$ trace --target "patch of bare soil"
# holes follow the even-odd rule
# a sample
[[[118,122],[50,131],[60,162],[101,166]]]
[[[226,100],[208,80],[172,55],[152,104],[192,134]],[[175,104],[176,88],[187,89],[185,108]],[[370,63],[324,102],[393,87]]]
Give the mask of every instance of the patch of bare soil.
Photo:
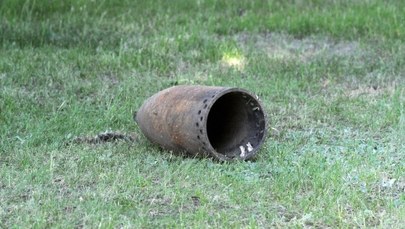
[[[396,178],[391,175],[388,173],[381,173],[379,182],[374,184],[372,187],[373,193],[380,194],[382,194],[386,196],[391,196],[395,198],[400,198],[400,194],[405,193],[405,178],[401,177],[400,178]]]
[[[391,94],[395,91],[395,85],[390,85],[385,87],[375,86],[359,86],[350,90],[347,91],[346,94],[349,97],[353,97],[366,96],[373,97],[388,93]]]
[[[269,58],[274,60],[307,63],[314,61],[332,60],[336,58],[345,63],[350,63],[350,67],[363,67],[369,65],[370,59],[380,58],[379,54],[372,50],[366,48],[356,41],[337,40],[324,36],[311,36],[299,38],[283,33],[267,33],[259,34],[239,33],[234,38],[240,48],[246,52],[260,52],[265,54]],[[356,75],[348,76],[341,76],[338,82],[330,82],[327,78],[320,82],[321,87],[327,92],[332,92],[336,89],[344,89],[344,95],[348,97],[355,97],[364,96],[373,97],[385,94],[393,94],[403,82],[403,76],[399,75],[388,75],[377,70],[361,76]]]
[[[111,72],[107,72],[105,73],[100,75],[99,78],[101,80],[107,84],[109,88],[112,87],[113,87],[119,84],[120,80],[118,77],[118,76]]]
[[[252,35],[245,33],[236,35],[236,39],[241,47],[250,47],[254,49],[264,51],[270,59],[289,60],[307,62],[313,59],[320,58],[347,57],[359,56],[364,55],[365,51],[360,46],[358,42],[352,41],[338,41],[325,37],[312,36],[299,39],[293,37],[293,36],[281,33],[268,33],[256,35]]]

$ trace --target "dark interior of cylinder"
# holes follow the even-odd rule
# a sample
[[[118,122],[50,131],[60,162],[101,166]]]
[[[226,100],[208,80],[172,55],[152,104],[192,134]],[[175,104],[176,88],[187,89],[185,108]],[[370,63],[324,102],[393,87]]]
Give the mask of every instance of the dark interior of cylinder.
[[[219,153],[231,157],[243,156],[255,151],[254,149],[260,144],[264,136],[265,123],[263,111],[256,99],[245,93],[236,91],[225,94],[215,101],[210,110],[207,119],[207,133],[211,146]]]

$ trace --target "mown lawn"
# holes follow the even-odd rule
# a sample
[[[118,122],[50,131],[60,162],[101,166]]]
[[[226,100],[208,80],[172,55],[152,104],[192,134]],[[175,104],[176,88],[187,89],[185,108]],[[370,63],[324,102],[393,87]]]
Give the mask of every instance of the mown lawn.
[[[263,228],[276,227],[401,228],[405,223],[405,2],[400,0],[277,1],[163,0],[144,1],[118,0],[69,0],[63,1],[1,0],[0,5],[0,228],[82,228],[105,228],[206,227]],[[269,135],[264,146],[254,161],[221,163],[207,159],[184,158],[158,148],[147,141],[133,121],[132,115],[149,96],[165,88],[181,84],[219,85],[244,88],[259,95],[269,115]],[[74,141],[78,137],[93,136],[105,131],[113,131],[137,136],[135,141],[121,141],[96,144]]]

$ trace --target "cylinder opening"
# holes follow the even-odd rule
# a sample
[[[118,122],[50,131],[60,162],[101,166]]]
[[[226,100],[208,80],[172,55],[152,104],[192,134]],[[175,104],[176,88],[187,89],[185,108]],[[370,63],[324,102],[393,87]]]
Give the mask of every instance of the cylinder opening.
[[[250,154],[254,153],[256,148],[261,145],[265,132],[265,115],[258,101],[249,94],[239,91],[234,91],[223,95],[214,102],[208,114],[207,121],[207,133],[210,144],[217,152],[231,158],[236,157],[246,157]]]

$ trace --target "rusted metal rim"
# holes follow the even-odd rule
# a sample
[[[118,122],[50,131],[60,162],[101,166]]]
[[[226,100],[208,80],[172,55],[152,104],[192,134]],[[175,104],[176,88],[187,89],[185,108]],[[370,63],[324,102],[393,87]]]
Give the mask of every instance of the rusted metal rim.
[[[198,131],[197,139],[199,139],[203,145],[202,149],[208,151],[216,158],[227,161],[237,159],[249,159],[253,157],[260,148],[264,141],[267,133],[267,128],[266,115],[260,102],[258,97],[243,89],[237,88],[229,88],[220,91],[209,98],[202,101],[201,108],[198,112],[200,115],[196,123],[196,127],[201,127]],[[202,110],[208,110],[208,112],[202,112]]]

